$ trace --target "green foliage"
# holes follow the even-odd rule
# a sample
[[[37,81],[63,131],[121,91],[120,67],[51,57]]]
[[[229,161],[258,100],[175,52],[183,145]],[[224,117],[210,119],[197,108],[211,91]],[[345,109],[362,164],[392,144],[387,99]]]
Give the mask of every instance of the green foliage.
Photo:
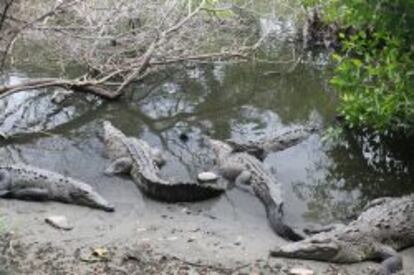
[[[345,134],[344,131],[344,129],[337,126],[330,126],[332,127],[328,127],[323,133],[321,140],[322,143],[326,144],[330,143],[333,144],[337,144],[343,142]]]
[[[335,74],[331,82],[340,93],[341,99],[340,111],[351,127],[358,126],[371,127],[381,132],[392,131],[413,131],[414,121],[414,87],[413,83],[414,67],[414,0],[347,0],[343,1],[333,0],[328,1],[312,0],[304,0],[304,5],[321,5],[326,16],[326,20],[340,23],[343,28],[353,29],[352,35],[340,34],[343,46],[340,52],[333,55],[333,59],[337,62]]]

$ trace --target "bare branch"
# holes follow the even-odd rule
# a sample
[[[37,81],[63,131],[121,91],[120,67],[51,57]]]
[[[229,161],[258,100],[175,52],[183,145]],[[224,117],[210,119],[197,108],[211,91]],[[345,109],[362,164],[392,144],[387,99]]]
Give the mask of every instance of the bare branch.
[[[47,49],[46,56],[58,60],[64,73],[65,64],[74,63],[84,67],[86,76],[73,79],[50,78],[46,79],[34,79],[20,84],[0,87],[0,98],[21,91],[54,86],[93,94],[109,99],[114,99],[122,95],[130,84],[143,79],[150,73],[167,65],[183,62],[194,62],[235,59],[244,60],[261,45],[264,38],[252,42],[251,35],[242,36],[244,28],[238,19],[239,15],[222,17],[213,14],[224,11],[203,0],[195,7],[187,6],[185,1],[139,0],[134,1],[126,0],[90,1],[70,0],[66,1],[46,0],[43,5],[41,1],[36,5],[34,3],[32,12],[19,14],[20,19],[12,21],[18,25],[12,31],[5,50],[6,55],[10,54],[13,47],[21,41],[28,45],[32,43],[38,44]],[[20,4],[20,10],[26,10],[24,5]],[[56,3],[53,8],[49,8],[52,3]],[[2,66],[6,60],[3,56]],[[15,53],[12,57],[19,57]],[[250,45],[245,41],[251,41]],[[26,49],[21,47],[16,49]]]

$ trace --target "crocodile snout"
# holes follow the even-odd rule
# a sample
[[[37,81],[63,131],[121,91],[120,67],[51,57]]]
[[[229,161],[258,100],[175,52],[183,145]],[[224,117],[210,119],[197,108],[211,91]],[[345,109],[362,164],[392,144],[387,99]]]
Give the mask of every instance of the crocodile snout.
[[[77,188],[73,190],[70,194],[70,197],[72,201],[80,205],[83,205],[104,210],[105,211],[111,212],[115,210],[114,206],[111,204],[99,194],[95,191],[89,186],[84,186],[81,188]]]
[[[108,202],[102,197],[98,194],[93,192],[88,194],[86,199],[88,204],[97,208],[99,208],[103,210],[108,212],[112,212],[115,211],[115,207],[110,203]]]
[[[102,205],[102,209],[105,211],[109,212],[113,212],[115,211],[115,207],[111,204],[107,203],[106,205]]]
[[[325,241],[306,240],[292,243],[272,250],[270,253],[271,256],[278,257],[294,258],[309,259],[328,261],[333,260],[338,253],[338,246],[333,242],[327,240]]]

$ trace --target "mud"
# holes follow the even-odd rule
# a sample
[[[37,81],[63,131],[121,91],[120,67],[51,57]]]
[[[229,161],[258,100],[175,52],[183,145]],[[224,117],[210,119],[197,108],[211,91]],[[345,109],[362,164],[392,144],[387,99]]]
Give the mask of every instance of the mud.
[[[268,258],[268,249],[286,242],[274,234],[268,226],[264,214],[260,209],[260,204],[251,194],[237,190],[230,191],[228,196],[206,202],[193,204],[166,204],[150,201],[143,197],[131,182],[121,179],[110,179],[113,186],[124,185],[125,195],[130,194],[130,202],[116,201],[117,211],[113,214],[78,206],[55,203],[40,203],[9,200],[1,200],[3,231],[0,246],[2,254],[0,263],[6,274],[288,274],[292,267],[307,267],[319,274],[375,274],[376,263],[369,263],[343,266],[318,262]],[[64,214],[76,227],[71,231],[58,230],[46,224],[43,218],[56,214]],[[405,274],[414,274],[414,249],[404,251]],[[250,201],[248,208],[243,201]]]

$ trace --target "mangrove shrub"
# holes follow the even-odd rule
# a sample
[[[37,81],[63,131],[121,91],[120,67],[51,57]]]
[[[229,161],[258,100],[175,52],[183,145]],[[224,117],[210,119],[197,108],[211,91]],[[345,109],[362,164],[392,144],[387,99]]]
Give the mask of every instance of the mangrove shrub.
[[[324,19],[329,23],[335,22],[340,25],[342,30],[348,30],[338,34],[341,41],[341,49],[332,55],[336,63],[335,73],[331,83],[339,91],[341,100],[339,111],[351,127],[368,127],[383,132],[403,132],[409,134],[414,133],[414,91],[413,87],[414,63],[414,0],[347,0],[343,1],[333,0],[328,1],[312,0],[304,0],[305,5],[318,6],[322,8]]]

